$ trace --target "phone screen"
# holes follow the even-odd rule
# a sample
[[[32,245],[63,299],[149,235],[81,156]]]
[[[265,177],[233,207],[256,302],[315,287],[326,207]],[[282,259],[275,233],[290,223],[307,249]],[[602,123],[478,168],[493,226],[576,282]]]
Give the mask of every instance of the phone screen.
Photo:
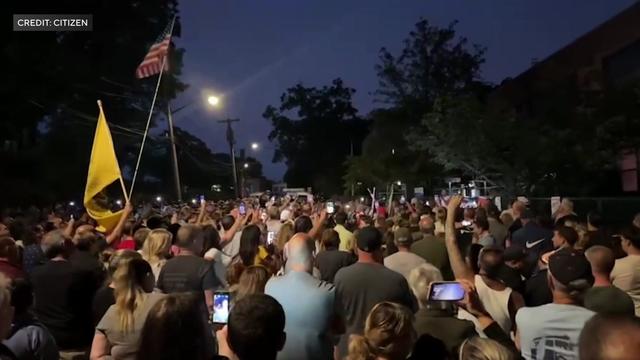
[[[240,215],[245,215],[246,213],[246,207],[244,203],[240,203],[239,207],[239,211]]]
[[[428,300],[441,301],[459,301],[464,299],[465,291],[461,284],[458,282],[433,282],[430,286]]]
[[[334,203],[332,202],[327,202],[326,206],[327,212],[327,213],[332,214],[333,214],[335,210]]]
[[[268,231],[267,238],[267,245],[272,245],[275,240],[276,235],[275,231]]]
[[[230,300],[230,294],[227,292],[214,293],[214,297],[213,302],[214,302],[214,306],[212,318],[213,323],[226,324],[228,319],[229,314]]]
[[[204,195],[200,195],[199,198],[200,203],[204,202],[205,201],[205,197]]]

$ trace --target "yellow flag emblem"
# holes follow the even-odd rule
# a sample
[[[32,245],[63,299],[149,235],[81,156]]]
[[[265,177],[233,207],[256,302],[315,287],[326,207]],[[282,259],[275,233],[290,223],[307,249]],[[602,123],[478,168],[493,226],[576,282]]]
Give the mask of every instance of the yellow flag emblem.
[[[98,102],[100,110],[92,150],[89,166],[88,174],[83,203],[87,212],[105,231],[109,231],[115,227],[122,215],[123,211],[112,212],[109,208],[106,197],[103,192],[107,187],[117,180],[122,181],[120,168],[117,160],[111,135],[100,101]]]

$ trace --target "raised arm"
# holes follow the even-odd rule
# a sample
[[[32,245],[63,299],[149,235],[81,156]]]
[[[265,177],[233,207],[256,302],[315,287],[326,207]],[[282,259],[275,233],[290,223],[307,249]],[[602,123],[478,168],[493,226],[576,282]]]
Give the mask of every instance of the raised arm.
[[[225,231],[224,235],[221,238],[221,246],[224,247],[224,245],[233,239],[234,236],[246,219],[246,215],[242,216],[234,209],[231,214],[235,218],[235,222],[229,230]]]
[[[323,209],[319,214],[319,215],[315,220],[313,226],[313,227],[309,232],[309,236],[313,239],[317,238],[316,237],[321,231],[324,225],[324,223],[327,217],[327,213],[326,209]]]
[[[201,226],[203,223],[205,217],[206,211],[206,201],[202,200],[201,200],[200,204],[201,204],[199,213],[197,218],[196,225]]]
[[[74,228],[75,220],[73,216],[74,215],[72,215],[67,223],[66,227],[64,231],[64,235],[65,237],[70,239],[73,238],[74,234]]]
[[[474,272],[467,266],[461,253],[457,242],[455,224],[455,218],[456,212],[462,201],[462,196],[458,195],[451,196],[448,206],[445,227],[445,241],[450,264],[456,279],[464,279],[473,282],[474,280]]]
[[[118,224],[116,226],[110,234],[108,234],[106,238],[107,244],[111,245],[114,242],[121,237],[124,225],[133,211],[133,207],[130,202],[127,202],[123,211],[123,213],[119,220]]]

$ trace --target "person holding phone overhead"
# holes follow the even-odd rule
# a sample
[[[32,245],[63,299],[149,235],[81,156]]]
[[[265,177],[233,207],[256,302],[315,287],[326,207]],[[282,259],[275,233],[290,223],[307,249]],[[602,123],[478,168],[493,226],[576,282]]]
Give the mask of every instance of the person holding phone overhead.
[[[432,286],[439,283],[442,284],[442,276],[439,269],[428,263],[424,263],[411,271],[409,278],[409,283],[414,295],[418,301],[419,309],[415,315],[415,326],[418,337],[427,334],[441,341],[443,346],[449,354],[455,354],[460,345],[469,337],[477,335],[474,324],[470,321],[456,318],[456,300],[445,301],[433,299],[430,295],[434,295]]]

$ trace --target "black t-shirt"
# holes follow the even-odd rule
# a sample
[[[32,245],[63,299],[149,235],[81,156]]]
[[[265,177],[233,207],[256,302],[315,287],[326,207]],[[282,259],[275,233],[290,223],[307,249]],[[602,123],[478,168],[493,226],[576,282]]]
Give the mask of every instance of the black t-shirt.
[[[387,268],[380,264],[362,263],[357,263],[339,270],[335,277],[336,297],[337,305],[345,315],[346,333],[341,337],[340,352],[346,355],[350,334],[363,334],[366,319],[371,309],[380,302],[385,301],[396,302],[416,311],[416,303],[406,279],[400,274]]]
[[[509,234],[513,234],[522,227],[522,221],[518,218],[509,226],[508,230]]]
[[[88,251],[76,251],[70,256],[69,260],[74,267],[79,270],[85,272],[92,273],[93,281],[95,285],[95,291],[103,285],[105,278],[105,272],[104,265],[94,256]]]
[[[158,277],[156,285],[158,289],[168,294],[175,293],[182,293],[187,292],[196,294],[201,297],[202,303],[206,304],[204,296],[204,290],[212,290],[220,285],[219,281],[215,275],[212,263],[200,257],[192,255],[179,255],[167,261],[163,267]]]
[[[94,299],[92,308],[93,318],[93,323],[95,327],[98,324],[110,306],[115,304],[115,300],[114,289],[107,285],[99,289],[96,293]]]
[[[539,271],[526,281],[524,297],[525,303],[527,307],[531,307],[538,306],[550,303],[553,301],[551,290],[549,288],[547,278],[547,269]]]
[[[350,253],[335,249],[333,250],[328,250],[320,252],[317,256],[316,259],[317,266],[320,272],[320,280],[333,283],[335,275],[341,268],[351,265],[356,261],[355,257]]]
[[[95,283],[94,274],[88,271],[76,268],[68,261],[50,261],[36,268],[31,272],[31,281],[33,285],[34,299],[34,311],[38,318],[49,330],[55,339],[58,347],[62,350],[82,348],[90,345],[94,334],[92,320],[91,307],[95,290]]]
[[[613,242],[612,237],[605,231],[599,228],[599,230],[587,232],[585,236],[586,240],[583,250],[587,251],[586,250],[591,247],[597,245],[603,246],[607,247],[611,249],[613,248]]]

